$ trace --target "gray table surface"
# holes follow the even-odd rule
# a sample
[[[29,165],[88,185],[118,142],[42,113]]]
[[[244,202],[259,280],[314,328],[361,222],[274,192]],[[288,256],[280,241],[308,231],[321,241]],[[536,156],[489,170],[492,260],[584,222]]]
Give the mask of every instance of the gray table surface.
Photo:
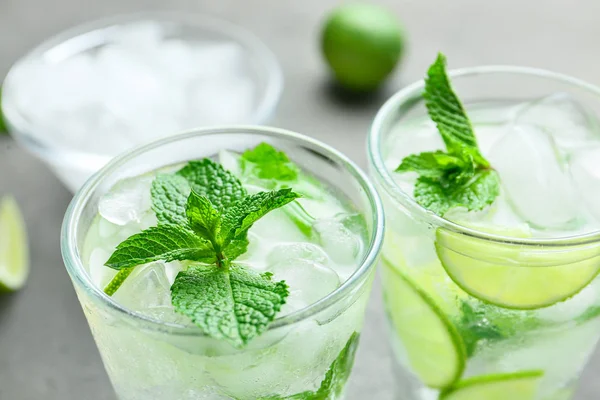
[[[599,23],[600,3],[596,0],[501,0],[389,0],[385,2],[401,19],[410,35],[410,48],[403,64],[385,89],[360,101],[341,98],[330,85],[317,46],[318,31],[325,12],[337,2],[329,0],[282,1],[278,0],[170,0],[167,5],[172,8],[207,13],[233,21],[255,32],[275,51],[284,69],[286,81],[285,91],[273,124],[313,136],[335,146],[366,168],[365,137],[375,112],[392,92],[419,78],[438,50],[445,51],[452,67],[492,64],[513,64],[541,67],[567,73],[600,85]],[[114,395],[62,262],[59,249],[60,224],[71,195],[41,163],[18,148],[9,137],[0,139],[0,194],[13,193],[22,205],[30,232],[32,271],[27,287],[15,295],[0,297],[0,400],[115,400]],[[165,0],[108,0],[89,2],[78,0],[0,0],[0,76],[19,56],[45,38],[65,28],[87,20],[123,12],[166,8]],[[393,376],[390,369],[391,360],[383,329],[383,317],[379,289],[376,285],[368,311],[363,339],[349,389],[348,399],[393,399]],[[600,366],[599,353],[588,368],[577,396],[577,400],[592,400],[600,397],[600,381],[593,379]]]

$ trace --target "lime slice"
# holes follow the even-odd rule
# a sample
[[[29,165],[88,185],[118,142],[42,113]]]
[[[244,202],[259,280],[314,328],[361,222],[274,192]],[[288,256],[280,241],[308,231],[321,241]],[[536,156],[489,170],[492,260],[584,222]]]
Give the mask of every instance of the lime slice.
[[[456,284],[469,294],[479,299],[502,307],[516,309],[535,309],[545,307],[567,299],[577,293],[591,282],[600,271],[600,244],[596,243],[587,245],[552,247],[521,246],[509,243],[492,242],[438,228],[435,245],[438,257],[447,273]]]
[[[26,226],[18,205],[13,197],[7,196],[0,201],[0,292],[11,292],[20,289],[24,284],[28,275],[29,269],[29,254],[26,230]]]
[[[414,282],[404,274],[384,263],[384,282],[387,307],[396,332],[405,348],[410,366],[426,385],[435,388],[444,388],[451,385],[460,378],[465,367],[466,353],[463,342],[454,326],[428,295],[416,286]]]
[[[514,373],[478,376],[461,381],[456,385],[440,394],[439,400],[528,400],[534,400],[538,389],[539,381],[543,375],[543,371],[525,371]]]

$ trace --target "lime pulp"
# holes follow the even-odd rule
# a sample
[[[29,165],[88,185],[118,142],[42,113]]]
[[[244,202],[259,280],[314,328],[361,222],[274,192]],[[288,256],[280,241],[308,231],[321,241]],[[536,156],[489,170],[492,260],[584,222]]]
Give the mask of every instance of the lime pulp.
[[[557,248],[545,247],[525,246],[509,243],[495,242],[454,232],[440,228],[437,232],[435,246],[438,257],[450,278],[462,289],[469,294],[483,301],[506,308],[517,309],[536,309],[549,306],[573,296],[589,284],[597,275],[600,270],[600,244],[580,245]]]
[[[24,285],[29,272],[29,254],[26,227],[22,214],[18,205],[13,197],[7,196],[0,200],[0,292],[11,292],[19,289]]]

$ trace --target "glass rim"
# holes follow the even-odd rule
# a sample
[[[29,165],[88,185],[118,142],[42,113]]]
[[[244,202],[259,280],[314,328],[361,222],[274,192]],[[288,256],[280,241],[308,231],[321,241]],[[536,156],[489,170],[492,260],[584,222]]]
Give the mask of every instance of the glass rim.
[[[68,28],[44,40],[19,58],[12,64],[4,80],[4,88],[12,88],[12,77],[25,61],[39,59],[47,52],[68,45],[73,48],[73,54],[82,50],[71,42],[89,36],[86,41],[102,43],[105,35],[91,35],[96,31],[118,25],[147,20],[163,21],[170,18],[177,23],[205,27],[247,47],[258,58],[262,61],[267,72],[267,83],[264,95],[257,104],[256,110],[251,116],[250,124],[262,124],[270,118],[277,106],[283,92],[284,78],[281,67],[274,53],[258,36],[241,26],[229,21],[201,13],[186,13],[175,10],[156,10],[120,14],[91,20]],[[116,155],[106,155],[57,146],[50,141],[44,139],[44,135],[33,135],[29,132],[37,132],[41,128],[28,120],[22,110],[12,103],[1,100],[0,104],[8,126],[14,138],[26,148],[44,158],[64,162],[65,157],[76,161],[87,162],[91,159],[95,164],[102,165]]]
[[[381,150],[385,124],[393,117],[395,111],[403,104],[415,99],[415,95],[420,97],[425,83],[423,78],[400,90],[387,100],[377,113],[371,125],[367,142],[368,161],[374,170],[372,176],[381,186],[387,195],[423,220],[436,226],[472,237],[488,241],[520,246],[538,246],[559,247],[588,244],[600,241],[600,230],[589,232],[584,234],[554,238],[520,238],[498,235],[461,225],[446,219],[421,206],[417,202],[401,189],[392,176],[392,172],[386,168]],[[572,85],[596,95],[600,98],[600,87],[594,85],[580,79],[564,74],[538,68],[507,65],[490,65],[449,70],[448,75],[453,78],[467,78],[481,75],[508,74],[543,78]]]
[[[311,305],[284,316],[275,319],[269,326],[268,331],[300,322],[329,308],[347,296],[359,284],[366,278],[367,274],[376,264],[383,240],[385,222],[382,203],[374,187],[363,171],[352,161],[342,153],[330,146],[310,137],[294,132],[273,127],[246,125],[235,126],[201,128],[188,131],[149,143],[117,156],[99,171],[93,175],[75,195],[66,211],[61,230],[61,254],[67,270],[75,284],[80,286],[97,300],[126,317],[133,319],[159,331],[164,331],[173,334],[204,336],[196,326],[187,326],[158,320],[129,309],[121,305],[93,284],[83,265],[78,249],[77,238],[77,228],[82,214],[91,197],[107,175],[114,173],[126,163],[150,151],[171,143],[203,136],[226,134],[243,134],[268,136],[274,138],[282,138],[291,142],[315,146],[322,150],[321,154],[343,166],[359,184],[361,189],[365,192],[373,213],[371,221],[373,227],[366,252],[353,274],[335,290]]]

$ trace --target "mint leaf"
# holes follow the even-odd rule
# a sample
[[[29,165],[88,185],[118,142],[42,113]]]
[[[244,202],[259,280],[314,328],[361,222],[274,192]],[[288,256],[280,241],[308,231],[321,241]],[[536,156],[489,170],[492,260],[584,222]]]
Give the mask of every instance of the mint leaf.
[[[423,95],[427,109],[431,119],[435,122],[447,148],[450,153],[460,153],[465,146],[479,155],[476,138],[471,123],[461,102],[453,91],[448,77],[446,71],[446,59],[444,55],[440,53],[435,61],[429,68],[425,82],[425,90]]]
[[[403,159],[400,165],[397,167],[396,172],[417,172],[420,176],[435,179],[443,178],[449,171],[462,169],[466,167],[466,162],[462,159],[456,156],[439,151],[434,152],[425,152],[415,155],[411,155]]]
[[[456,325],[465,345],[467,357],[473,356],[480,341],[495,341],[505,339],[506,337],[498,326],[494,325],[486,316],[484,312],[479,310],[476,311],[469,303],[463,301],[460,306],[461,312],[460,319]]]
[[[351,336],[345,346],[330,367],[317,393],[317,397],[314,398],[315,400],[320,399],[338,398],[342,393],[346,382],[350,376],[359,342],[359,334],[355,332]]]
[[[454,207],[465,207],[468,211],[480,210],[493,203],[494,199],[499,195],[499,177],[495,170],[477,170],[469,180],[464,179],[459,175],[451,176],[446,179],[439,179],[437,180],[425,177],[418,178],[415,186],[414,193],[416,201],[426,208],[440,215],[444,215],[448,210]]]
[[[291,181],[297,179],[299,170],[297,166],[291,162],[285,153],[276,149],[267,143],[261,143],[253,149],[245,151],[241,157],[241,163],[242,169],[245,173],[250,171],[261,179],[271,179],[281,181]]]
[[[228,260],[234,260],[238,257],[246,252],[249,245],[249,242],[247,236],[247,232],[243,232],[235,238],[225,247],[223,251]]]
[[[220,212],[216,210],[208,198],[199,195],[192,191],[187,201],[186,212],[189,224],[189,225],[197,234],[213,243],[213,246],[216,245],[216,240],[222,221],[222,216]]]
[[[199,237],[187,228],[176,225],[160,225],[143,231],[128,238],[118,246],[105,265],[114,269],[119,270],[159,260],[167,262],[177,260],[211,261],[215,259],[215,253],[210,243]]]
[[[168,174],[158,174],[152,182],[151,192],[152,202],[152,208],[156,215],[159,224],[173,224],[184,225],[187,223],[186,208],[187,201],[191,190],[188,182],[183,176]]]
[[[223,229],[225,236],[226,234],[227,241],[231,240],[250,228],[255,222],[271,211],[281,207],[300,197],[290,189],[281,189],[277,191],[261,192],[245,197],[241,202],[237,204],[228,211],[225,216],[225,223]]]
[[[236,265],[231,265],[230,269],[207,266],[192,266],[187,271],[183,271],[178,274],[172,287],[172,302],[176,311],[188,317],[208,335],[217,339],[223,339],[237,347],[241,347],[253,338],[265,331],[283,305],[288,294],[288,289],[285,282],[271,282],[271,274],[260,274]]]
[[[240,182],[234,175],[227,171],[220,165],[209,159],[204,159],[199,161],[191,161],[187,165],[177,172],[177,175],[184,177],[189,183],[191,187],[198,195],[205,196],[216,209],[221,211],[227,209],[235,204],[245,197],[247,193]]]
[[[258,399],[261,400],[327,400],[340,398],[346,383],[350,375],[354,361],[360,335],[355,331],[351,336],[342,350],[329,368],[318,390],[314,392],[309,391],[285,397],[275,396]]]
[[[500,193],[500,182],[497,173],[491,168],[489,163],[480,153],[472,126],[462,104],[452,89],[446,70],[446,61],[444,55],[440,54],[428,70],[423,97],[430,117],[435,123],[445,143],[447,151],[426,152],[405,157],[395,171],[400,172],[415,172],[419,174],[414,190],[415,200],[424,207],[442,216],[450,209],[456,207],[466,207],[469,211],[482,209],[491,204]]]

